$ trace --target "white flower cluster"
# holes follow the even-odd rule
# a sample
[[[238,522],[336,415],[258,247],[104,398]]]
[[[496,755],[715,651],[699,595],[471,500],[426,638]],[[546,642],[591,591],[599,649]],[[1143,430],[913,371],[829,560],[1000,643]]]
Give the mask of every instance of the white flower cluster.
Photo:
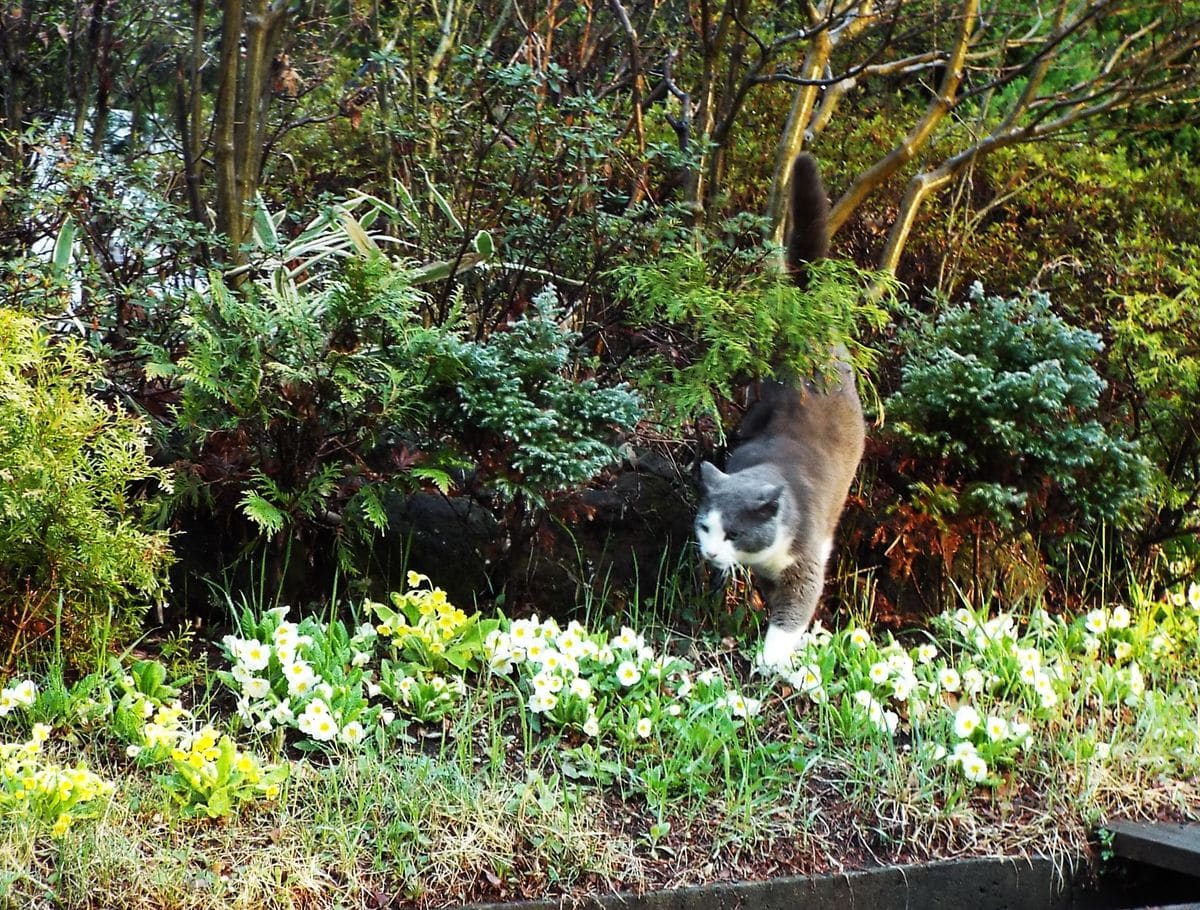
[[[264,640],[227,635],[221,641],[233,664],[229,677],[232,687],[238,692],[237,715],[243,724],[265,734],[279,728],[295,728],[314,741],[357,747],[365,740],[368,731],[362,717],[367,716],[345,683],[328,681],[316,670],[316,661],[326,655],[309,653],[314,646],[313,637],[302,633],[300,625],[286,619],[288,607],[279,607],[268,611],[266,626],[273,627]],[[364,623],[351,638],[348,665],[338,669],[365,668],[373,658],[373,646],[378,634],[373,626]],[[369,669],[362,669],[362,677],[370,694],[378,694]],[[394,712],[373,711],[371,719],[386,723],[394,719]],[[340,707],[348,703],[354,705],[350,712]]]
[[[732,689],[715,671],[705,671],[692,680],[687,662],[654,651],[642,634],[627,626],[611,637],[589,631],[575,620],[563,628],[552,618],[541,621],[535,616],[515,621],[488,634],[483,653],[491,672],[502,676],[516,673],[527,694],[526,705],[531,713],[582,731],[587,737],[598,738],[606,729],[623,730],[630,739],[650,739],[657,719],[682,716],[686,702],[692,708],[696,699],[703,696],[705,705],[743,719],[756,715],[761,703]],[[603,716],[598,705],[606,706]]]
[[[0,689],[0,717],[6,716],[16,708],[32,706],[37,695],[37,688],[33,681],[29,679],[25,680]]]

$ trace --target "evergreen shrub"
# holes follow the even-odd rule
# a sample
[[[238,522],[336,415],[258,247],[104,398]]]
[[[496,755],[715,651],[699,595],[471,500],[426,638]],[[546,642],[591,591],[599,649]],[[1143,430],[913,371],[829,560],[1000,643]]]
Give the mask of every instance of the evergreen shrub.
[[[79,666],[105,646],[120,647],[131,643],[147,605],[161,601],[165,590],[165,572],[172,558],[167,533],[151,529],[161,505],[161,492],[170,488],[168,473],[150,464],[145,427],[140,420],[109,405],[94,393],[101,371],[79,342],[50,337],[31,317],[0,308],[0,642],[5,670],[30,661],[53,643],[56,629],[66,662]]]
[[[1148,493],[1148,464],[1133,443],[1099,420],[1100,398],[1106,384],[1092,364],[1102,348],[1098,334],[1071,326],[1053,311],[1049,298],[1040,292],[1012,298],[988,296],[977,282],[963,304],[945,307],[933,317],[918,313],[898,337],[901,359],[901,384],[885,403],[890,431],[931,466],[943,493],[950,491],[955,502],[948,510],[961,516],[982,516],[1009,530],[1021,522],[1033,527],[1051,517],[1064,537],[1076,536],[1102,522],[1122,523],[1143,503]]]

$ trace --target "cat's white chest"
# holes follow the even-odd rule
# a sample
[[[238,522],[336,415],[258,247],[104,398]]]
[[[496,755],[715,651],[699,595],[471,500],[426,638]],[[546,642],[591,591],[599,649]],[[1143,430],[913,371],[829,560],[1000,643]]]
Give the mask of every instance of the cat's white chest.
[[[794,556],[791,551],[792,535],[783,533],[781,529],[777,529],[776,537],[772,544],[764,550],[753,554],[745,554],[745,564],[771,579],[776,579],[794,562]]]

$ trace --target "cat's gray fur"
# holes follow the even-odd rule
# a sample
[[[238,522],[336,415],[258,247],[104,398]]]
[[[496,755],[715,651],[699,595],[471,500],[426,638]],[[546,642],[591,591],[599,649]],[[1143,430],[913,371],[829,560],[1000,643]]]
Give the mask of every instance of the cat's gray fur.
[[[790,384],[764,383],[762,398],[748,410],[736,434],[737,443],[728,459],[725,473],[706,461],[701,466],[702,498],[694,527],[704,557],[725,572],[735,564],[752,568],[771,612],[761,662],[770,665],[785,664],[811,621],[820,597],[834,533],[864,448],[865,427],[854,375],[840,350],[828,375]],[[790,236],[787,245],[787,266],[802,283],[804,263],[826,255],[828,202],[814,159],[803,153],[793,165]]]

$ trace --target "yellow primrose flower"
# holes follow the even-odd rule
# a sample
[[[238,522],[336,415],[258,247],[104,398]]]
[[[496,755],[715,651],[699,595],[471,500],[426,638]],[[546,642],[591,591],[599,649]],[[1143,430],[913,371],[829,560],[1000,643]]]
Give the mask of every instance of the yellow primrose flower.
[[[54,824],[51,830],[51,836],[57,838],[63,837],[71,827],[73,819],[70,813],[64,812],[59,815]]]

